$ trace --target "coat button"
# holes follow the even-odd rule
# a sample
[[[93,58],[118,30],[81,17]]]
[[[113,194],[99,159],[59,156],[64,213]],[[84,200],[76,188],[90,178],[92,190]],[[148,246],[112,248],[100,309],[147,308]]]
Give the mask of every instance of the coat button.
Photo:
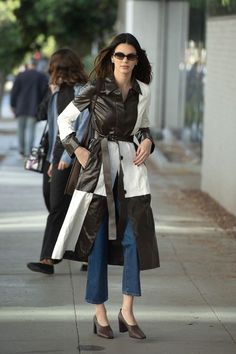
[[[121,154],[120,159],[121,160],[123,160],[123,156]]]
[[[128,193],[126,192],[128,191],[124,190],[124,194]]]

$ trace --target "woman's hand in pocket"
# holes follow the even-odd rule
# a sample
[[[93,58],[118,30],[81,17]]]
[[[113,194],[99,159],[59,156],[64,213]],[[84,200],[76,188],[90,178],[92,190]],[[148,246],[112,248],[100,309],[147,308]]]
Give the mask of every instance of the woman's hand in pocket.
[[[78,147],[75,151],[75,154],[82,167],[85,168],[89,158],[90,154],[89,150],[86,149],[82,147]]]
[[[49,166],[48,170],[47,171],[48,176],[51,177],[52,177],[52,171],[53,165],[52,162]]]
[[[58,170],[63,170],[69,167],[71,165],[67,163],[62,160],[60,160],[58,166]]]

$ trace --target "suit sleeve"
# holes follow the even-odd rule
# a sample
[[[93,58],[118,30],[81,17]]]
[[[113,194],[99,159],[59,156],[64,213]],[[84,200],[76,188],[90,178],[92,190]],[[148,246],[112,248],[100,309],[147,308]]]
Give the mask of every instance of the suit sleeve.
[[[15,79],[11,92],[10,99],[10,106],[14,109],[16,108],[17,104],[17,97],[19,93],[20,89],[20,79],[19,74]]]

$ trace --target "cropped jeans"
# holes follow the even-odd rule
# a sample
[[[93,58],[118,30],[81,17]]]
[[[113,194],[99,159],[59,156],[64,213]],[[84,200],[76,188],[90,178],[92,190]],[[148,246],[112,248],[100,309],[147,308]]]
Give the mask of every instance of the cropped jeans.
[[[107,229],[108,217],[106,216],[101,224],[96,236],[92,250],[88,258],[88,266],[87,281],[86,294],[85,298],[88,303],[101,304],[108,300],[108,248]],[[124,262],[122,284],[122,293],[125,294],[135,296],[141,296],[140,277],[139,261],[138,256],[135,237],[131,223],[129,219],[127,219],[123,238],[122,242],[123,250]]]

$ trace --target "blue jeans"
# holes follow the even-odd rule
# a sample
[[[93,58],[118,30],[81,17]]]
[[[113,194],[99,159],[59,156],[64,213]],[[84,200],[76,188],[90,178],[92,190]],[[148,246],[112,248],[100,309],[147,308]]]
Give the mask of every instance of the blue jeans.
[[[106,216],[99,229],[91,252],[88,258],[88,266],[87,281],[86,294],[85,298],[87,302],[95,304],[101,304],[108,300],[107,260],[108,256],[108,249],[107,228],[108,218]],[[140,277],[139,263],[137,250],[135,237],[131,223],[128,219],[127,221],[122,242],[124,259],[122,286],[122,293],[125,294],[135,296],[141,296]]]
[[[19,151],[22,155],[26,156],[30,155],[34,140],[35,132],[36,118],[29,116],[19,116],[17,117],[18,123],[18,139]]]

